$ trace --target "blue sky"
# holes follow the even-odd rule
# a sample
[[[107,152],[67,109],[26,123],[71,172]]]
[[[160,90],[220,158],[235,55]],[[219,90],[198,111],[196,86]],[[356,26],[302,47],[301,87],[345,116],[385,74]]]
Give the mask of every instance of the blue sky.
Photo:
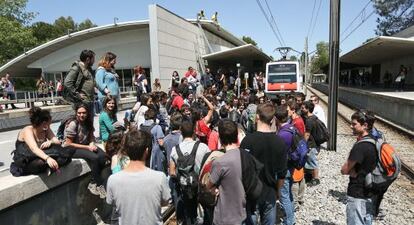
[[[119,18],[119,22],[148,19],[148,5],[156,3],[185,18],[195,18],[198,11],[203,8],[208,19],[217,10],[219,23],[227,30],[239,37],[244,35],[252,37],[263,51],[277,58],[281,57],[278,52],[272,51],[280,45],[255,0],[166,0],[160,1],[138,0],[34,0],[28,0],[27,11],[38,12],[37,16],[33,22],[40,21],[52,23],[60,16],[72,16],[76,22],[80,22],[87,18],[91,19],[96,25],[104,25],[112,23],[114,17]],[[313,9],[315,4],[314,17],[321,1],[321,5],[313,33],[309,31],[310,40],[309,45],[309,51],[315,50],[317,41],[329,41],[329,0],[271,0],[267,0],[285,44],[299,51],[303,51],[305,37],[308,33]],[[376,19],[378,15],[374,14],[341,44],[341,55],[360,45],[367,39],[375,36]],[[368,0],[341,0],[341,32],[346,28],[368,2]],[[361,22],[363,16],[359,16],[348,30],[341,36],[341,40]],[[368,15],[374,10],[370,2],[363,15]],[[264,9],[268,13],[265,0],[260,0]]]

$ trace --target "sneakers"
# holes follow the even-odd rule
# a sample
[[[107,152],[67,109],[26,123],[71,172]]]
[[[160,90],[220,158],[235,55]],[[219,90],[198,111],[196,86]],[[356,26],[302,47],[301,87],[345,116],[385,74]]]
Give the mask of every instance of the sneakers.
[[[97,186],[96,183],[89,183],[88,188],[88,189],[93,195],[97,195],[98,196],[102,199],[106,198],[106,191],[104,186],[102,185]]]
[[[318,178],[314,178],[309,182],[308,186],[310,187],[315,186],[320,184],[320,180]]]

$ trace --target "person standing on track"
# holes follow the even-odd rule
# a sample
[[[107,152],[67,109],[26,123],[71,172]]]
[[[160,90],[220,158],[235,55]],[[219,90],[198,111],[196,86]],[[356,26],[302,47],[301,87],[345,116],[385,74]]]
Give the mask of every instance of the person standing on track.
[[[346,209],[347,225],[371,225],[373,217],[373,199],[374,195],[365,185],[365,178],[368,173],[373,171],[376,165],[377,155],[376,147],[370,143],[366,142],[358,142],[360,139],[370,136],[369,131],[373,128],[374,119],[369,116],[363,111],[358,111],[351,116],[351,128],[354,135],[357,135],[357,142],[352,148],[348,158],[341,168],[341,173],[344,175],[349,175],[349,182],[347,190],[347,197],[348,199]]]

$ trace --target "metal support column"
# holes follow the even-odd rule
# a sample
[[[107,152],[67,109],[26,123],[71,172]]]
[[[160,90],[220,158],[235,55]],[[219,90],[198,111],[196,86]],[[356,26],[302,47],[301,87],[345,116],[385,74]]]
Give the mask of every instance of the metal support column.
[[[330,139],[327,146],[329,150],[336,150],[337,138],[337,120],[338,98],[338,86],[339,64],[339,59],[340,21],[340,0],[330,0],[330,26],[329,49],[329,83],[328,116],[328,128],[330,132]]]

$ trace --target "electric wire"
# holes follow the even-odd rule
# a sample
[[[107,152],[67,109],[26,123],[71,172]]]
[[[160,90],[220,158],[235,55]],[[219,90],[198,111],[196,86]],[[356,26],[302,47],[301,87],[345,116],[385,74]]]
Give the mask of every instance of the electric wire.
[[[266,19],[266,20],[271,28],[273,32],[273,33],[278,41],[280,45],[280,46],[284,46],[283,45],[276,31],[275,32],[275,28],[272,25],[272,24],[265,11],[259,0],[256,0],[256,1],[258,5],[261,10],[262,13]]]
[[[360,23],[352,30],[351,31],[346,37],[341,40],[341,42],[343,42],[355,31],[364,23],[368,20],[368,18],[372,16],[375,12],[375,10],[374,10],[365,18],[363,18],[365,19],[360,22],[362,23]]]
[[[308,29],[307,34],[306,36],[309,37],[309,35],[312,24],[314,16],[315,8],[316,4],[316,0],[314,0],[313,8],[312,11],[311,18]]]
[[[270,14],[271,19],[273,23],[280,38],[284,46],[286,46],[286,44],[280,31],[278,27],[272,12],[270,8],[267,0],[265,0],[265,3]]]
[[[368,6],[371,1],[372,0],[368,0],[368,1],[364,7],[362,9],[351,22],[341,33],[341,37],[342,35],[343,34],[352,26],[352,25],[359,17],[365,10]]]
[[[313,26],[312,27],[311,32],[309,38],[309,43],[313,35],[314,31],[317,21],[320,10],[322,4],[322,0],[320,0],[316,15]]]

